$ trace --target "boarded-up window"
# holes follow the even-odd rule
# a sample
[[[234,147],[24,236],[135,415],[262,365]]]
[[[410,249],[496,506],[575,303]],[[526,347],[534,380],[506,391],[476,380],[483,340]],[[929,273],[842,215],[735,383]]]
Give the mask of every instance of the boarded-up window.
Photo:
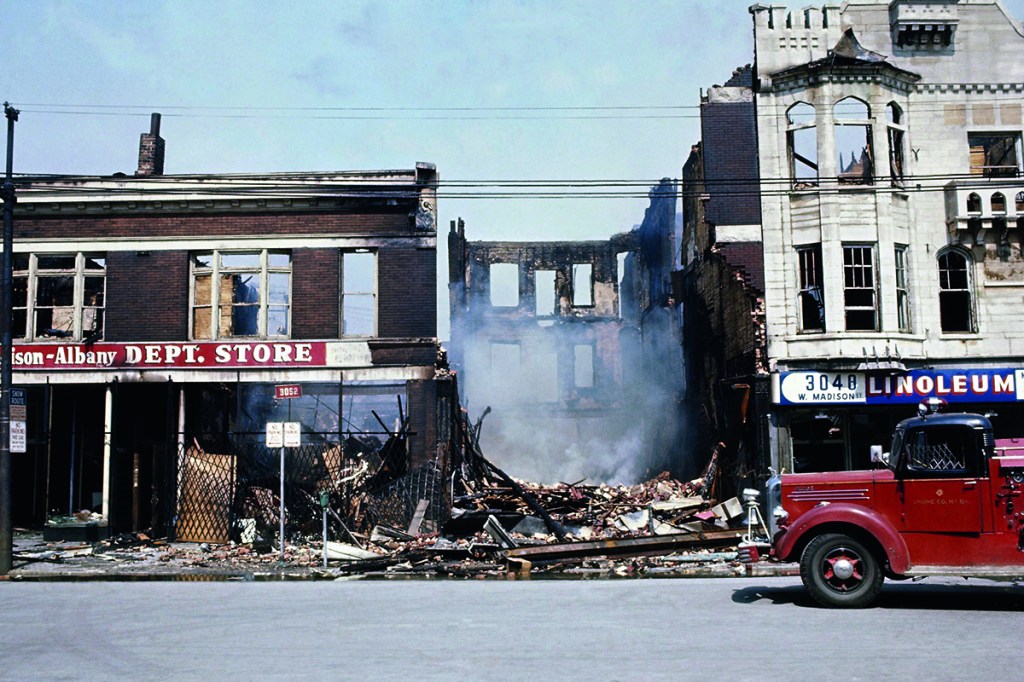
[[[970,155],[970,170],[972,174],[981,175],[989,177],[1015,177],[1019,174],[1020,164],[1020,151],[1021,139],[1019,133],[968,133],[968,140]]]

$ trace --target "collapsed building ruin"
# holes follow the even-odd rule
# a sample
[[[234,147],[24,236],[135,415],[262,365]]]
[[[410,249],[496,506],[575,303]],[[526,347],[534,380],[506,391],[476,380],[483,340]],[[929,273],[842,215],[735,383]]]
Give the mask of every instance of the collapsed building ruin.
[[[449,284],[452,332],[449,351],[453,366],[460,371],[463,403],[475,416],[490,412],[480,438],[488,457],[531,480],[593,481],[634,483],[665,469],[684,477],[706,461],[707,452],[691,455],[682,446],[682,424],[679,418],[682,371],[678,311],[671,289],[671,275],[675,262],[676,187],[667,178],[650,191],[650,203],[641,226],[605,241],[499,242],[467,240],[463,221],[453,222],[449,235]]]

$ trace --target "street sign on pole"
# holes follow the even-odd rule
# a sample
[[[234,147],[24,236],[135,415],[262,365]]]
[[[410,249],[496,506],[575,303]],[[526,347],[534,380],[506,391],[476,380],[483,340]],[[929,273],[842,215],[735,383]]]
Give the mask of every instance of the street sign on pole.
[[[10,453],[23,454],[27,452],[27,391],[23,388],[10,388]]]
[[[286,422],[284,425],[284,447],[300,447],[301,443],[301,425],[297,422]]]
[[[266,422],[266,448],[279,448],[284,446],[283,429],[283,423],[279,422]]]

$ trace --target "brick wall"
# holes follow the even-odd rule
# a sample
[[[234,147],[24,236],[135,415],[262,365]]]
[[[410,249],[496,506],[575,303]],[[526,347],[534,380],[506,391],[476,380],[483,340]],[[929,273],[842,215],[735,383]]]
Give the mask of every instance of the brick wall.
[[[721,225],[742,225],[761,224],[760,197],[758,191],[758,155],[754,102],[732,102],[727,103],[706,103],[701,106],[702,137],[704,160],[704,175],[711,198],[706,209],[706,221]]]
[[[174,341],[187,339],[188,321],[189,264],[187,251],[154,251],[144,255],[134,251],[107,253],[106,309],[104,339],[110,341]]]
[[[20,212],[15,221],[15,239],[66,239],[71,234],[77,239],[137,238],[144,235],[149,238],[244,236],[249,235],[355,235],[408,233],[411,228],[410,216],[404,211],[399,213],[351,214],[318,214],[306,212],[267,214],[232,214],[215,212],[191,215],[166,215],[158,214],[111,216],[34,216],[26,212]]]
[[[437,274],[436,249],[391,248],[379,250],[378,259],[378,337],[436,337],[436,295],[435,291]]]
[[[292,253],[292,339],[313,339],[334,338],[338,336],[340,329],[340,252],[336,249],[294,249]]]

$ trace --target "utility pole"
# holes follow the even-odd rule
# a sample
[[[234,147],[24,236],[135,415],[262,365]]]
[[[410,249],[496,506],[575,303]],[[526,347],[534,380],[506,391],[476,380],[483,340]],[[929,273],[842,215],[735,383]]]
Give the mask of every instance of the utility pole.
[[[2,294],[0,298],[0,328],[2,332],[2,357],[0,361],[0,575],[7,575],[13,567],[13,532],[11,499],[10,400],[12,381],[12,350],[13,230],[14,205],[16,200],[13,179],[13,148],[14,126],[20,112],[5,101],[4,110],[7,122],[6,176],[2,187],[3,213]]]

